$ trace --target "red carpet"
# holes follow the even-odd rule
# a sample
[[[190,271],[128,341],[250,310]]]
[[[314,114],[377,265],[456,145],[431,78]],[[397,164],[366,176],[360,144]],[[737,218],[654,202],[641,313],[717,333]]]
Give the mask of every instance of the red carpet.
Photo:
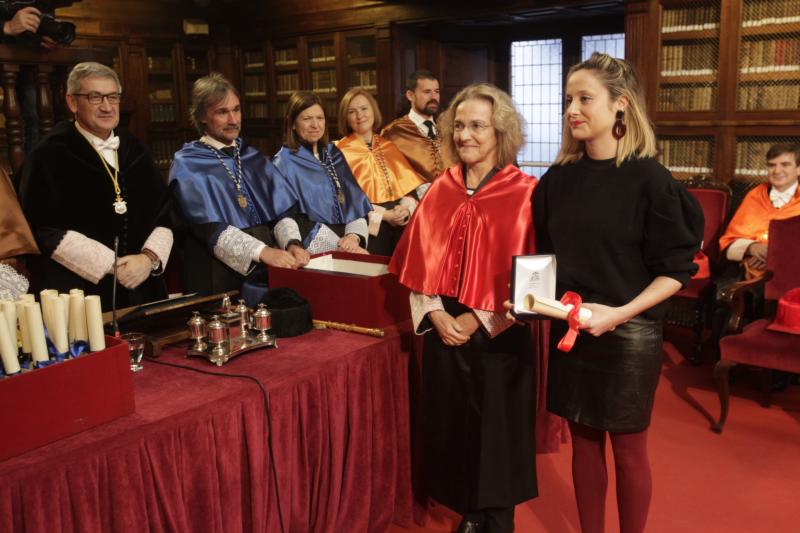
[[[649,450],[653,468],[654,490],[647,531],[654,533],[787,533],[800,531],[800,387],[793,385],[783,392],[773,393],[771,408],[760,407],[756,372],[734,371],[735,382],[731,388],[731,403],[728,421],[721,436],[710,431],[711,416],[718,417],[719,404],[712,377],[713,364],[693,368],[684,361],[678,350],[689,350],[687,330],[668,330],[664,362],[650,433]],[[560,453],[537,456],[540,497],[516,508],[517,533],[551,532],[556,533],[580,532],[571,484],[570,447],[565,444]],[[427,533],[452,531],[457,525],[459,517],[445,508],[437,507],[425,518],[423,526],[413,529],[393,527],[390,533]],[[613,488],[613,463],[609,449],[609,469],[611,473],[607,503],[606,532],[619,532]]]

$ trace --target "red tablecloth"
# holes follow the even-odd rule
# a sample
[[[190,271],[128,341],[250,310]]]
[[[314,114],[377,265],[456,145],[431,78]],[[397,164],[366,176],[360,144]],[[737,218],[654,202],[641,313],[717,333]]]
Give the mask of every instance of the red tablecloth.
[[[101,532],[181,531],[215,532],[262,531],[272,532],[385,531],[391,522],[411,526],[413,504],[409,442],[408,336],[390,327],[384,339],[319,329],[299,338],[281,340],[279,349],[255,352],[238,357],[219,369],[202,360],[185,359],[174,349],[159,360],[211,371],[247,375],[260,379],[268,392],[270,423],[265,416],[263,396],[257,384],[246,379],[206,375],[145,362],[145,370],[135,376],[136,413],[0,463],[0,531],[54,532],[58,531]],[[3,429],[0,438],[14,438]]]

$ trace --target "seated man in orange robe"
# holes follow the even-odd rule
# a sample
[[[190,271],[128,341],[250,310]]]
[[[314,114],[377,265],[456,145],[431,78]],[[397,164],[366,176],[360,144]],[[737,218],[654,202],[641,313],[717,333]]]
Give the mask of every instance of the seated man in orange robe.
[[[772,145],[767,153],[768,181],[753,188],[745,197],[720,240],[720,246],[729,260],[743,263],[746,279],[750,279],[760,274],[766,266],[769,221],[776,219],[785,219],[800,215],[800,191],[798,191],[798,179],[800,175],[800,145],[792,143]]]

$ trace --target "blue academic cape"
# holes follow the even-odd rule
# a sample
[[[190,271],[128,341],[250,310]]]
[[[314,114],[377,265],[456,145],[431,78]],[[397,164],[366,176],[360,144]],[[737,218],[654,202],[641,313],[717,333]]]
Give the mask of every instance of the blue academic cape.
[[[278,169],[283,174],[293,190],[297,191],[299,211],[315,222],[326,224],[346,224],[366,216],[372,209],[370,202],[358,185],[341,151],[330,142],[325,149],[330,155],[339,180],[345,200],[343,205],[338,202],[334,183],[323,165],[306,146],[302,146],[295,151],[284,145],[272,160]]]
[[[241,208],[238,202],[238,194],[235,184],[215,154],[219,154],[227,168],[235,175],[235,159],[198,141],[186,143],[175,155],[170,170],[169,181],[180,204],[181,209],[187,221],[194,224],[221,223],[243,229],[265,224],[277,219],[298,202],[297,193],[284,176],[266,156],[239,139],[242,170],[241,190],[247,201],[247,208]]]

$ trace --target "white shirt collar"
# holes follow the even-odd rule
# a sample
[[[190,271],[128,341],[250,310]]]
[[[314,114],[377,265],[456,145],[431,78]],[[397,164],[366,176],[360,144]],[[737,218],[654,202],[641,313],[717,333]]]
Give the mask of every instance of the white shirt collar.
[[[99,151],[105,161],[114,168],[118,165],[117,150],[107,146],[98,150],[97,146],[113,138],[114,134],[113,130],[107,139],[102,139],[83,128],[77,120],[74,120],[74,124],[78,132],[85,138],[92,148]]]
[[[97,143],[102,143],[108,139],[103,139],[93,134],[81,126],[78,120],[74,120],[74,124],[76,128],[87,141],[93,146]],[[112,129],[111,135],[110,133],[109,138],[114,137],[114,133]]]
[[[417,113],[416,109],[412,106],[408,114],[409,119],[416,125],[423,136],[427,137],[428,133],[428,129],[424,122],[429,119],[433,124],[433,128],[434,132],[438,134],[435,123],[435,120],[426,118],[418,112]]]
[[[235,141],[232,143],[227,145],[207,135],[205,135],[200,138],[200,142],[207,144],[218,150],[227,147],[235,147]]]
[[[776,209],[780,209],[790,201],[796,194],[798,187],[798,182],[795,182],[792,186],[780,193],[775,187],[770,187],[769,197],[771,202]]]

